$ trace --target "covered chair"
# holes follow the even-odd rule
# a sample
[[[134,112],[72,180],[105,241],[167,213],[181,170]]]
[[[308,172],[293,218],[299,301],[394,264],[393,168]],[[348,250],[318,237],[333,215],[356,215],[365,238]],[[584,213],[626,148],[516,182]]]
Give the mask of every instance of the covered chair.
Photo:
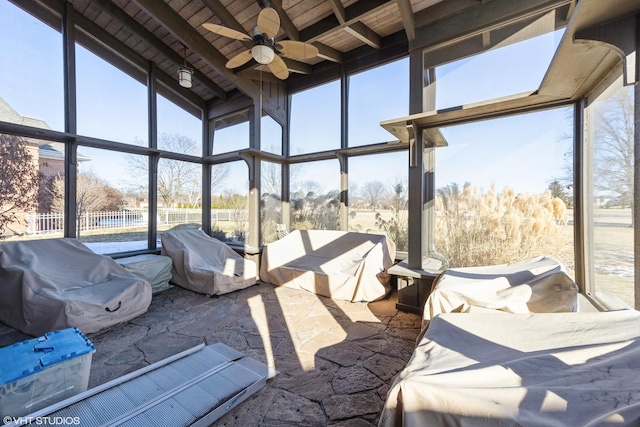
[[[448,269],[435,280],[424,310],[423,325],[440,313],[475,311],[488,309],[516,313],[539,313],[572,312],[578,311],[578,288],[575,282],[567,275],[565,267],[555,259],[543,256],[517,262],[498,265]]]
[[[0,321],[29,335],[40,336],[50,331],[76,326],[85,333],[91,333],[118,323],[126,321],[146,312],[152,299],[151,286],[147,281],[137,278],[109,257],[96,254],[78,240],[70,238],[60,238],[6,243],[0,244]]]
[[[327,230],[294,230],[280,240],[267,244],[262,253],[260,277],[263,281],[276,285],[302,289],[330,298],[355,302],[367,302],[382,298],[390,291],[388,268],[393,265],[395,258],[395,243],[383,235]]]
[[[219,295],[246,288],[257,283],[257,268],[255,262],[243,258],[223,242],[207,235],[201,230],[176,230],[165,232],[161,235],[162,246],[161,253],[172,258],[173,263],[172,276],[172,282],[181,287],[210,296]]]

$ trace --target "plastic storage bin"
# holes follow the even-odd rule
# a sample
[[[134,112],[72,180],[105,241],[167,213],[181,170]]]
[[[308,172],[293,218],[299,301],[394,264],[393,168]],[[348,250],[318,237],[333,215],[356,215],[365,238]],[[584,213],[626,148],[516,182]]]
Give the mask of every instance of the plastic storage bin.
[[[47,333],[43,336],[14,344],[0,349],[0,419],[7,417],[21,417],[87,390],[92,356],[96,348],[77,327]]]

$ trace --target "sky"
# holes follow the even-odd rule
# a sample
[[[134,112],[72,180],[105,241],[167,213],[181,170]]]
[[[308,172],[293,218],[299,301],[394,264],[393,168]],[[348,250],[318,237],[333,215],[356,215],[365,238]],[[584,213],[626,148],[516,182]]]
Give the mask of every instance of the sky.
[[[551,180],[564,174],[566,152],[570,150],[572,125],[566,107],[523,116],[517,116],[440,129],[449,143],[448,147],[436,149],[436,186],[469,182],[486,189],[494,182],[499,189],[508,184],[519,192],[542,192]],[[0,94],[19,114],[45,120],[53,130],[63,130],[62,43],[61,35],[4,0],[0,0]],[[555,32],[436,68],[436,108],[441,109],[537,89],[562,34]],[[147,88],[80,46],[77,51],[78,134],[131,144],[147,144]],[[349,82],[349,146],[391,141],[395,138],[379,126],[380,121],[408,116],[409,91],[407,58],[379,68],[352,76]],[[340,82],[330,83],[293,95],[291,127],[291,155],[338,148],[340,144]],[[349,173],[352,189],[361,188],[368,181],[378,180],[389,183],[406,179],[407,153],[378,155],[351,159]],[[158,95],[158,134],[182,134],[198,142],[202,139],[201,121]],[[92,160],[81,164],[121,189],[132,184],[123,154],[81,147],[80,152]],[[316,181],[325,192],[339,187],[338,161],[326,162],[316,162],[299,168],[293,181]],[[242,124],[219,132],[214,140],[214,153],[248,145],[248,124]],[[272,119],[263,119],[263,146],[267,151],[278,152],[281,129]],[[246,165],[235,163],[221,189],[247,189]],[[333,173],[327,174],[327,164]]]

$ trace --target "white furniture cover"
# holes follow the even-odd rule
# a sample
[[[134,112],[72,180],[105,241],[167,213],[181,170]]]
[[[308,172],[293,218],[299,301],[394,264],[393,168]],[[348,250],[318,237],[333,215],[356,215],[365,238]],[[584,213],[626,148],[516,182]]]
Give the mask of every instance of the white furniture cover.
[[[172,261],[170,257],[159,255],[147,254],[138,255],[114,260],[135,276],[143,279],[149,282],[151,286],[153,295],[168,289],[172,286],[169,283],[172,277]]]
[[[295,230],[283,238],[265,246],[262,252],[260,274],[261,280],[271,284],[301,289],[331,298],[355,302],[376,300],[382,298],[388,293],[390,277],[386,271],[395,261],[395,244],[385,236],[381,235],[329,230]]]
[[[152,297],[150,284],[146,281],[135,277],[109,257],[96,254],[75,238],[61,238],[4,243],[0,244],[0,321],[29,335],[39,336],[51,331],[76,326],[85,333],[91,333],[135,317],[146,312]]]
[[[201,230],[176,230],[164,232],[161,236],[162,245],[161,254],[169,257],[173,260],[172,282],[184,288],[210,296],[223,294],[242,289],[257,283],[257,268],[254,261],[243,258],[223,242],[209,236]]]
[[[507,264],[476,267],[448,269],[435,280],[432,291],[427,300],[423,315],[423,326],[440,313],[459,312],[468,311],[470,307],[497,310],[516,313],[535,312],[539,313],[570,312],[578,310],[578,288],[574,281],[567,275],[564,266],[556,260],[548,257],[541,256],[531,259]]]
[[[396,377],[387,395],[379,426],[453,426],[457,427],[502,426],[563,427],[640,426],[640,313],[632,310],[613,312],[521,314],[457,313],[442,314],[433,319],[405,369]]]

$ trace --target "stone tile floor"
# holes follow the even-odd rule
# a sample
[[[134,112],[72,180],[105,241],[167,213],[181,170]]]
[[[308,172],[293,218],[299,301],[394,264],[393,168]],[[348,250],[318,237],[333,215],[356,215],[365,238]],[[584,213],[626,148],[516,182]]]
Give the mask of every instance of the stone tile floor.
[[[215,426],[365,426],[376,425],[388,389],[393,378],[409,361],[420,326],[421,316],[395,310],[396,296],[393,292],[383,300],[369,304],[335,301],[304,291],[259,284],[227,295],[211,298],[176,287],[155,295],[147,313],[132,320],[88,336],[97,349],[93,357],[89,387],[95,386],[202,343],[221,342],[278,370],[278,375],[267,382],[267,386],[218,421]],[[0,324],[0,346],[31,338]]]

